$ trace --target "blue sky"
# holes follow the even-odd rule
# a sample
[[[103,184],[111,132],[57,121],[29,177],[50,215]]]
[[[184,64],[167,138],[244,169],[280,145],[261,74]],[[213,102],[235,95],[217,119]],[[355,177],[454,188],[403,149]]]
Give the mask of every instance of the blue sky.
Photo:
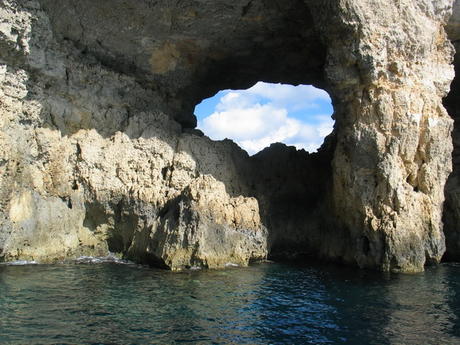
[[[323,90],[315,88],[310,85],[301,85],[297,86],[259,82],[247,90],[226,90],[218,92],[215,96],[204,100],[195,107],[195,114],[198,119],[198,126],[206,135],[215,140],[231,139],[237,143],[251,155],[256,153],[275,142],[282,142],[314,153],[322,144],[325,136],[332,131],[333,123],[331,117],[333,110],[329,95]]]

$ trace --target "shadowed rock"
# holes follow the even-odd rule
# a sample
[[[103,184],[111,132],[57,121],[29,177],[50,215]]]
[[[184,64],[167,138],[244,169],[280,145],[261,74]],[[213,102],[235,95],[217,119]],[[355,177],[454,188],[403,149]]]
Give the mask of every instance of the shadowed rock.
[[[454,150],[452,155],[453,163],[453,171],[448,180],[445,189],[446,200],[444,206],[444,214],[443,218],[444,224],[444,231],[446,238],[446,252],[445,259],[450,260],[460,260],[460,179],[459,181],[460,168],[460,80],[458,76],[460,72],[460,57],[458,52],[460,48],[460,1],[456,0],[454,3],[453,13],[446,28],[450,39],[456,48],[455,60],[454,60],[456,76],[452,82],[450,91],[448,95],[444,100],[444,104],[449,113],[454,120],[454,129],[452,134]]]

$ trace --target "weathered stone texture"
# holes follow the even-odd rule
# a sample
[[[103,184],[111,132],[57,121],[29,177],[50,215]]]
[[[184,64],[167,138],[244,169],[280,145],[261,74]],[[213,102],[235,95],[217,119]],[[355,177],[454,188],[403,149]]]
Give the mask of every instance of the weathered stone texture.
[[[99,255],[111,249],[133,260],[175,269],[190,267],[221,267],[231,263],[242,265],[271,255],[306,254],[384,270],[421,271],[425,264],[438,262],[446,249],[441,220],[445,181],[451,170],[451,120],[442,104],[454,74],[451,62],[453,50],[444,29],[451,13],[452,0],[404,0],[381,2],[368,0],[250,1],[182,1],[62,0],[5,0],[0,5],[0,257],[4,260],[26,259],[53,261],[85,254]],[[250,86],[258,80],[289,83],[307,83],[326,88],[334,102],[336,128],[318,154],[307,154],[277,144],[251,158],[229,140],[214,142],[194,129],[193,105],[222,88]]]
[[[102,255],[109,249],[118,250],[134,260],[154,260],[173,269],[195,265],[194,260],[207,267],[223,266],[228,262],[247,265],[249,260],[265,258],[267,254],[263,227],[257,217],[248,221],[246,212],[258,212],[257,200],[243,197],[230,198],[221,182],[209,183],[219,189],[221,198],[227,196],[226,213],[233,212],[231,216],[217,221],[193,209],[195,200],[181,201],[179,215],[166,213],[165,208],[174,201],[184,197],[195,181],[201,181],[205,174],[211,174],[227,184],[229,193],[240,194],[244,186],[238,182],[236,161],[247,156],[231,142],[212,143],[208,138],[182,133],[181,126],[163,111],[162,100],[156,93],[143,87],[132,77],[117,73],[103,66],[92,56],[64,41],[57,45],[46,14],[36,1],[24,2],[5,2],[0,6],[2,22],[2,68],[1,187],[1,255],[4,260],[29,259],[44,262],[85,254]],[[194,242],[179,243],[177,236],[192,236]],[[205,203],[212,200],[198,198],[200,207],[206,209]],[[216,231],[227,236],[228,240],[219,239]],[[219,206],[214,202],[207,208],[219,210]],[[155,242],[158,236],[166,236],[162,243]],[[197,213],[190,219],[181,214]],[[212,251],[207,247],[215,245]]]
[[[326,69],[335,103],[335,113],[337,132],[337,146],[333,160],[333,199],[336,214],[340,219],[337,232],[346,232],[351,240],[348,246],[340,248],[333,254],[360,265],[398,271],[419,271],[426,262],[439,262],[444,252],[444,242],[441,219],[444,183],[451,169],[450,153],[452,148],[449,138],[453,123],[442,105],[442,97],[446,96],[453,73],[451,63],[452,49],[443,28],[450,15],[450,1],[401,1],[397,2],[348,1],[337,4],[330,2],[340,22],[330,26],[324,19],[325,36],[331,41],[329,64]],[[347,39],[342,38],[345,32]]]

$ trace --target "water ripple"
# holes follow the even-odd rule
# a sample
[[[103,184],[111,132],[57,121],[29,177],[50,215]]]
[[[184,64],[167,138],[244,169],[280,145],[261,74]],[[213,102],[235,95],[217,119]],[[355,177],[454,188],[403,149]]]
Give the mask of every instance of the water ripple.
[[[460,265],[443,265],[416,275],[388,275],[327,266],[312,266],[306,267],[277,264],[261,264],[246,268],[229,268],[223,271],[194,271],[174,273],[133,265],[121,265],[109,260],[101,262],[86,257],[77,264],[0,266],[0,343],[17,344],[173,344],[178,343],[211,344],[460,344]]]

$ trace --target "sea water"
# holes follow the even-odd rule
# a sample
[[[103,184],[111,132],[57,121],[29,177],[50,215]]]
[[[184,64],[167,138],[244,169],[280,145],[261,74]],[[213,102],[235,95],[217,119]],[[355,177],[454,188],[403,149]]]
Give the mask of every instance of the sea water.
[[[448,264],[428,268],[425,273],[393,275],[325,265],[298,265],[266,263],[243,268],[175,273],[121,262],[116,263],[89,259],[71,264],[43,265],[0,265],[0,343],[13,344],[307,344],[460,344],[460,265]]]

